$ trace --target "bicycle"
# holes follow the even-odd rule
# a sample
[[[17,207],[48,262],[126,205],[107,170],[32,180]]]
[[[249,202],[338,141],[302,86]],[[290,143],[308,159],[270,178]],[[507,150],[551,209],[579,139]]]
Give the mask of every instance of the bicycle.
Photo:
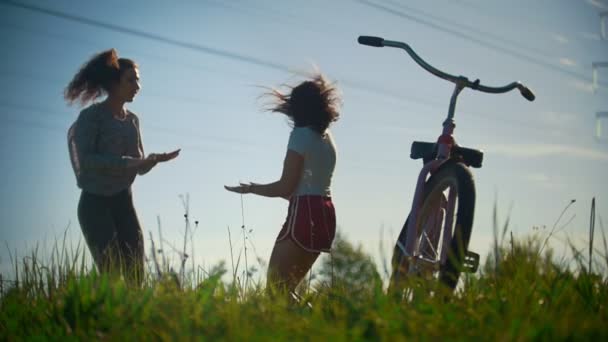
[[[508,92],[517,88],[523,97],[534,102],[535,96],[531,90],[519,82],[514,82],[501,87],[493,87],[482,85],[479,79],[471,82],[466,76],[455,76],[434,68],[417,55],[407,43],[369,36],[361,36],[357,39],[360,44],[375,47],[392,47],[404,49],[416,63],[431,74],[455,84],[451,98],[447,117],[443,123],[442,133],[435,142],[422,142],[416,141],[412,143],[410,157],[415,160],[422,159],[423,166],[418,178],[410,212],[403,226],[395,245],[392,258],[392,271],[388,291],[403,290],[405,278],[415,276],[419,279],[437,280],[451,292],[455,289],[461,272],[475,273],[479,266],[479,255],[467,249],[471,235],[475,208],[475,185],[470,168],[480,168],[483,160],[483,151],[475,149],[462,147],[457,144],[453,136],[455,126],[454,115],[457,98],[461,91],[465,88],[496,94]]]

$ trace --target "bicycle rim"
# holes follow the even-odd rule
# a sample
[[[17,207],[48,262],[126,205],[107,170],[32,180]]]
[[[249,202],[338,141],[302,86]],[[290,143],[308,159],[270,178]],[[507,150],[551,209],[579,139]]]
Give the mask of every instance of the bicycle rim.
[[[438,280],[449,288],[453,290],[456,286],[460,271],[459,263],[462,262],[462,255],[467,248],[473,222],[475,195],[475,189],[471,173],[464,164],[449,161],[436,173],[431,177],[425,185],[424,193],[418,216],[416,227],[417,236],[415,252],[430,262],[424,264],[417,262],[415,270],[409,271],[410,267],[400,248],[396,247],[393,256],[393,268],[388,291],[401,288],[401,284],[408,275],[414,274],[424,281],[431,280]],[[408,218],[399,238],[399,243],[405,244]]]
[[[447,257],[447,250],[454,234],[454,228],[457,223],[459,192],[459,186],[458,179],[451,174],[442,178],[429,189],[430,190],[425,197],[420,210],[416,226],[417,236],[415,255],[420,256],[422,261],[416,263],[415,273],[428,280],[433,280],[438,279],[442,261]]]

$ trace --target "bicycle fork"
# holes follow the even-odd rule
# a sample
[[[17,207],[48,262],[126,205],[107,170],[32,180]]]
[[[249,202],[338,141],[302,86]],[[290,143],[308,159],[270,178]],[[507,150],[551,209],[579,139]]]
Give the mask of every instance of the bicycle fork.
[[[457,190],[451,187],[446,201],[438,201],[435,208],[430,208],[434,214],[442,211],[445,216],[445,223],[442,218],[437,222],[431,223],[430,232],[432,241],[428,241],[435,255],[435,260],[428,259],[421,255],[420,251],[416,250],[416,243],[419,238],[416,229],[428,175],[434,174],[444,163],[450,159],[452,149],[456,144],[453,136],[455,127],[454,114],[458,95],[464,88],[466,84],[466,78],[461,77],[455,87],[451,99],[447,118],[443,123],[442,133],[437,140],[437,154],[435,159],[425,163],[418,177],[415,193],[408,222],[405,246],[399,246],[403,251],[405,258],[412,259],[422,262],[421,267],[435,269],[441,267],[447,258],[448,247],[452,239],[452,227],[454,223],[454,218]],[[466,250],[464,270],[475,272],[478,266],[479,256]],[[434,234],[440,234],[443,229],[443,235],[441,253],[437,255],[438,241]],[[427,225],[425,224],[420,238],[428,238]],[[410,267],[409,272],[418,272],[415,262],[414,267]]]

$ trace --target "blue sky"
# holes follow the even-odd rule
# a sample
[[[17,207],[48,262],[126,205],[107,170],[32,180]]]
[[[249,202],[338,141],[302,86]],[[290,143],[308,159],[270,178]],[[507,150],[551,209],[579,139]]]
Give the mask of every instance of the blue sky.
[[[146,153],[183,149],[179,159],[160,166],[134,183],[135,202],[149,248],[149,232],[157,236],[157,216],[161,219],[164,238],[179,246],[184,229],[183,208],[179,195],[189,194],[191,217],[200,223],[193,240],[198,264],[210,265],[229,257],[227,226],[237,238],[242,224],[241,197],[223,190],[223,185],[245,181],[270,182],[279,178],[290,127],[282,116],[263,112],[262,87],[302,81],[296,73],[313,70],[314,64],[340,87],[343,94],[342,119],[332,128],[340,152],[332,190],[340,228],[349,239],[377,257],[382,230],[384,247],[388,248],[400,229],[410,206],[420,162],[408,159],[412,140],[433,141],[439,135],[452,90],[451,85],[421,70],[406,54],[394,49],[374,49],[356,44],[357,35],[374,35],[409,43],[424,59],[443,70],[494,85],[520,80],[536,92],[537,100],[531,104],[515,92],[498,96],[465,91],[461,94],[456,115],[456,138],[460,145],[485,150],[484,167],[474,171],[477,184],[477,204],[471,250],[487,253],[492,236],[492,209],[497,201],[501,222],[510,210],[510,227],[516,237],[531,234],[533,226],[551,226],[571,199],[578,200],[565,213],[562,224],[574,217],[553,243],[559,250],[566,235],[582,247],[587,235],[591,198],[596,196],[598,220],[608,218],[608,143],[595,139],[595,112],[608,110],[608,70],[599,70],[599,89],[592,89],[592,62],[608,60],[608,43],[600,37],[600,13],[608,10],[605,1],[512,1],[442,0],[398,2],[390,0],[284,1],[26,1],[16,2],[122,27],[198,47],[191,49],[13,6],[0,0],[0,37],[3,48],[3,62],[0,66],[0,152],[3,157],[0,185],[2,197],[0,239],[21,255],[37,243],[48,246],[70,226],[68,236],[76,242],[81,235],[75,214],[79,193],[69,164],[65,134],[81,108],[64,104],[61,92],[82,63],[95,53],[111,47],[138,62],[143,89],[129,108],[139,114]],[[274,240],[286,216],[286,200],[247,196],[243,198],[245,223],[258,255],[267,261]],[[8,254],[5,246],[0,253],[2,270],[7,270]]]

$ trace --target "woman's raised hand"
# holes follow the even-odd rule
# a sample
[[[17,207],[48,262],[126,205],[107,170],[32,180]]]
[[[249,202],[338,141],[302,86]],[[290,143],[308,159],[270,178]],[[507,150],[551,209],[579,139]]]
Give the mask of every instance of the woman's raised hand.
[[[177,150],[167,153],[159,153],[161,154],[152,153],[146,158],[155,162],[165,162],[176,158],[179,154],[181,150],[182,149],[177,149]]]
[[[226,186],[225,184],[224,188],[229,191],[242,194],[246,194],[251,192],[252,183],[247,184],[245,183],[241,183],[237,186]]]

